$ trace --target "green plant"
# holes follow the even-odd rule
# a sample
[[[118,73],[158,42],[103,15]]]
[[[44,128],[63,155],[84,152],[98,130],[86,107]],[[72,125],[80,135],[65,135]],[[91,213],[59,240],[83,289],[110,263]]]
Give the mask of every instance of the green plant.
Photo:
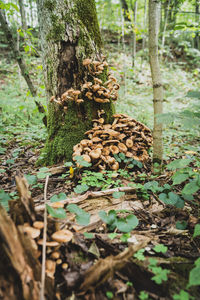
[[[164,269],[160,267],[157,266],[157,260],[153,258],[149,258],[149,262],[148,269],[152,271],[155,275],[152,278],[152,280],[156,282],[157,284],[161,284],[163,281],[167,281],[168,277],[167,275],[170,273],[170,270]]]
[[[100,210],[99,215],[102,221],[106,223],[108,226],[110,231],[112,231],[116,228],[120,231],[126,233],[128,233],[135,228],[138,224],[139,223],[137,217],[134,215],[130,214],[127,216],[123,218],[118,217],[117,213],[126,212],[130,213],[127,211],[120,211],[110,210],[107,214],[105,211],[101,211]]]
[[[66,198],[66,194],[64,193],[58,193],[60,194],[56,194],[50,198],[50,201],[53,202],[58,202],[62,200],[65,200]]]
[[[10,195],[3,190],[0,190],[0,203],[5,209],[7,211],[9,210],[9,206],[8,201],[12,199],[11,198]]]
[[[55,209],[47,204],[46,203],[47,210],[50,215],[55,218],[62,219],[66,219],[67,216],[65,210],[63,208],[59,208]]]
[[[107,291],[106,294],[107,298],[109,299],[113,299],[114,296],[112,292],[111,291]]]
[[[80,225],[87,226],[90,222],[90,214],[87,212],[86,212],[75,204],[69,204],[67,207],[67,208],[70,212],[75,214],[76,216],[76,222]]]

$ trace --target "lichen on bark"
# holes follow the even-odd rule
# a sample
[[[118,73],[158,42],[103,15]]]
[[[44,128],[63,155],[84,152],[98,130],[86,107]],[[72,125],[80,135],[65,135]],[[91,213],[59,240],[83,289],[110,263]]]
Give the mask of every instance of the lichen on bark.
[[[94,0],[58,0],[54,1],[48,0],[38,0],[38,9],[41,37],[41,44],[43,52],[43,65],[46,89],[48,100],[53,94],[57,99],[69,88],[79,89],[83,83],[86,76],[86,70],[82,64],[83,59],[90,57],[97,59],[101,59],[101,48],[102,44]],[[84,132],[92,127],[92,119],[97,118],[97,110],[104,109],[106,122],[111,122],[114,111],[114,107],[112,103],[101,104],[85,99],[84,103],[79,105],[73,103],[69,103],[67,113],[55,103],[48,103],[48,136],[43,153],[42,164],[52,164],[64,160],[71,160],[73,145],[77,144],[84,136]],[[103,81],[107,80],[107,72],[103,74]]]

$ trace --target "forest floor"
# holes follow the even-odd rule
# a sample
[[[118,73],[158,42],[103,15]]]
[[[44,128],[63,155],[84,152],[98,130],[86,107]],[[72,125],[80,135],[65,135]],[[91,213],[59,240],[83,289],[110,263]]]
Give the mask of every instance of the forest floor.
[[[8,203],[17,201],[19,197],[14,176],[24,175],[28,182],[38,220],[43,220],[44,202],[44,189],[47,176],[49,176],[47,189],[48,217],[49,223],[53,217],[60,224],[61,228],[70,231],[72,235],[68,242],[62,243],[55,249],[47,247],[47,259],[55,262],[56,268],[49,276],[55,281],[56,299],[178,299],[183,300],[200,298],[200,196],[199,192],[200,188],[199,103],[198,105],[199,75],[195,68],[187,73],[184,68],[172,62],[162,63],[163,82],[165,91],[164,108],[166,114],[161,117],[166,124],[164,132],[164,163],[162,173],[156,176],[152,171],[157,165],[121,169],[116,172],[107,171],[101,174],[87,168],[79,169],[67,163],[49,167],[36,167],[36,163],[45,140],[46,130],[42,123],[42,115],[39,114],[15,64],[2,59],[0,75],[1,118],[0,123],[0,183],[0,203],[9,211]],[[111,53],[107,59],[121,86],[116,108],[118,113],[125,113],[152,128],[153,118],[151,77],[148,63],[137,58],[135,68],[130,68],[131,60],[130,56],[117,52],[110,46]],[[29,60],[39,93],[37,99],[45,103],[44,88],[39,61]],[[48,228],[47,237],[51,240],[52,228]],[[59,252],[59,257],[53,258],[52,252]]]

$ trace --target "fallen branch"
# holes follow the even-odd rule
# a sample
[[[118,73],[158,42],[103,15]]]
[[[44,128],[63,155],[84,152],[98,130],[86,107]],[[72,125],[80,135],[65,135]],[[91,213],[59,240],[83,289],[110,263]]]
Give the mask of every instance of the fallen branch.
[[[135,253],[140,249],[145,247],[148,243],[150,240],[150,238],[145,238],[145,240],[140,243],[137,244],[129,247],[119,254],[115,256],[109,256],[104,259],[100,259],[90,268],[85,272],[84,276],[85,278],[80,288],[80,293],[83,294],[89,290],[91,290],[107,281],[109,277],[112,277],[116,271],[118,271],[123,268],[128,261],[133,255]]]

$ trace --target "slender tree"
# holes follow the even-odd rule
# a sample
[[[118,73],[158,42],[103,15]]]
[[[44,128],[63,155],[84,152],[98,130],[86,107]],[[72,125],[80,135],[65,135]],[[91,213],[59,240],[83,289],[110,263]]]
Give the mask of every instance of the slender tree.
[[[157,115],[163,113],[163,92],[162,79],[160,69],[158,54],[158,41],[159,25],[160,1],[156,0],[149,0],[149,54],[151,71],[153,86],[153,95],[154,117],[153,140],[153,160],[158,162],[162,162],[163,149],[162,136],[162,124],[157,121]]]
[[[20,9],[21,21],[23,31],[26,32],[27,28],[27,24],[25,11],[24,2],[23,0],[18,0],[19,5]]]
[[[55,96],[55,101],[49,101],[48,110],[48,136],[43,154],[43,163],[50,164],[64,160],[70,160],[73,152],[73,146],[78,143],[84,138],[84,133],[92,127],[92,120],[98,117],[98,112],[103,109],[105,113],[104,116],[105,122],[111,122],[114,110],[112,102],[102,104],[91,100],[81,94],[84,103],[77,103],[73,101],[69,101],[67,105],[67,110],[64,110],[62,106],[58,104],[59,100],[65,92],[72,88],[81,91],[88,74],[83,62],[87,57],[97,61],[102,61],[103,59],[101,52],[102,44],[97,17],[95,4],[94,0],[38,0],[38,10],[41,38],[41,43],[43,55],[43,65],[46,89],[48,99]],[[98,76],[104,83],[107,79],[107,69],[102,74]],[[94,79],[90,78],[91,82]]]
[[[132,66],[136,65],[135,64],[136,50],[136,33],[135,33],[137,18],[137,0],[135,0],[133,7],[133,27],[134,25],[132,36]]]

